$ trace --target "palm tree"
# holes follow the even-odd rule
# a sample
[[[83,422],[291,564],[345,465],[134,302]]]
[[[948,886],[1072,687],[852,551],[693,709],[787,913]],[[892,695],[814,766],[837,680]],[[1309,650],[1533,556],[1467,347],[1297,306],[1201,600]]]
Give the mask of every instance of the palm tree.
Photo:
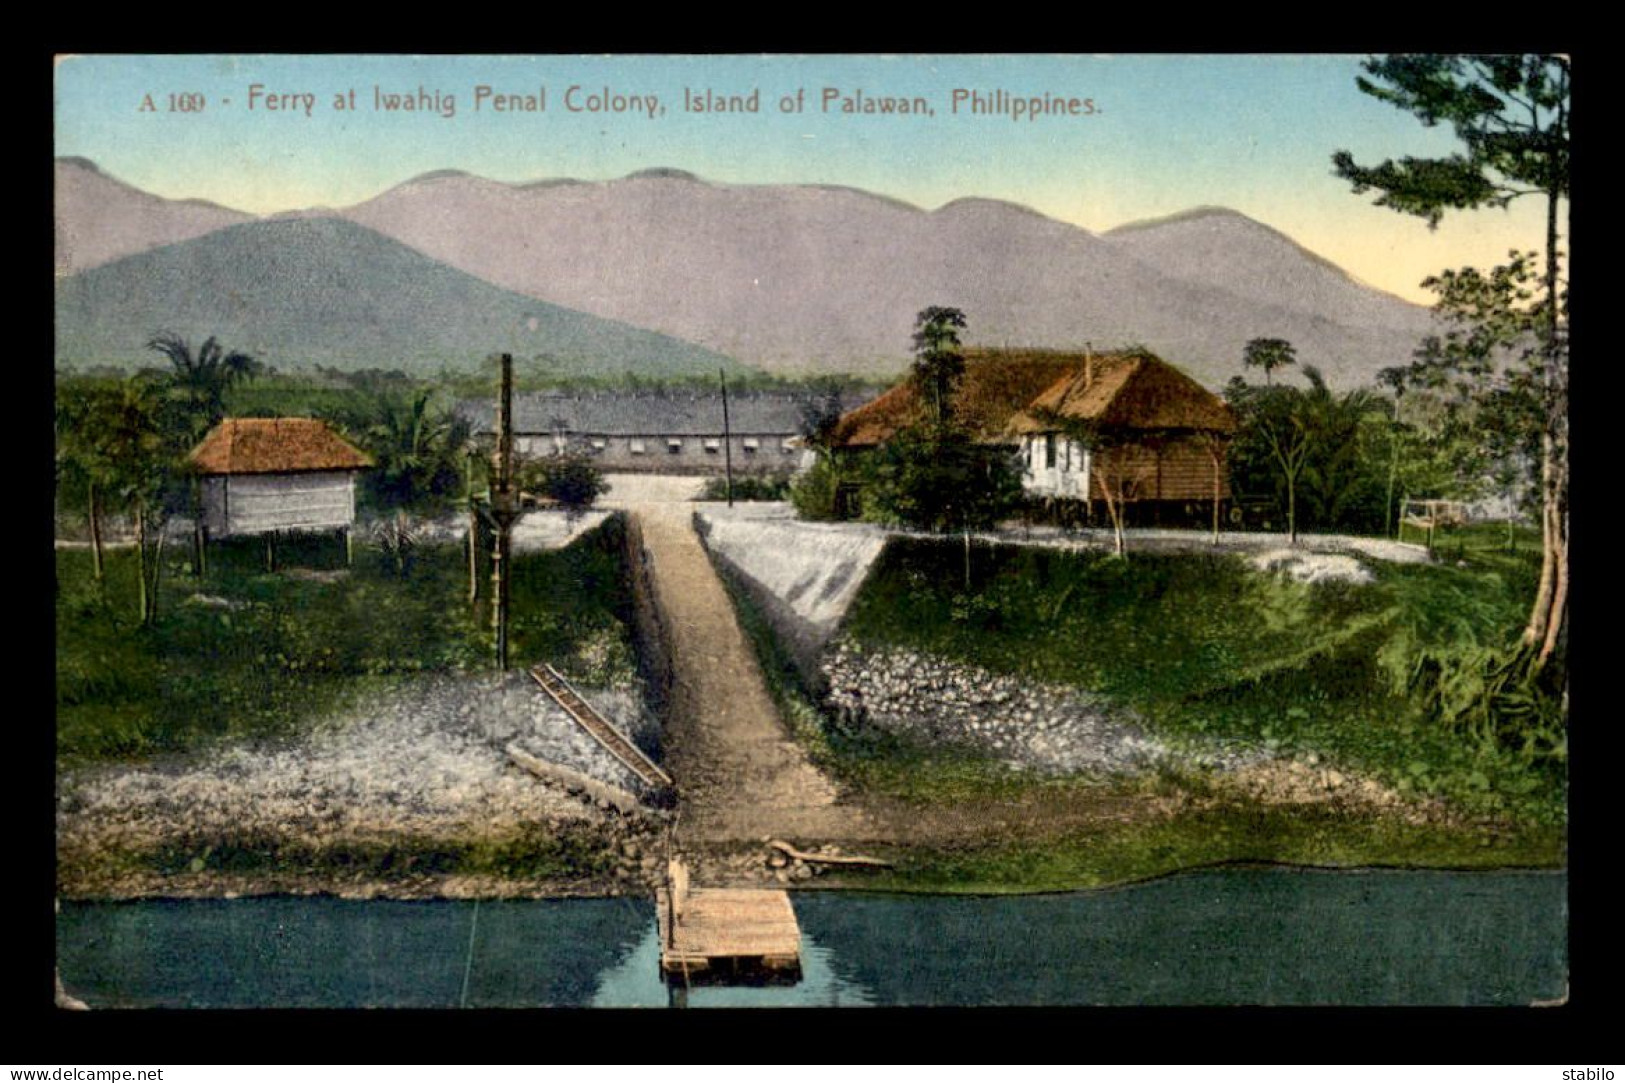
[[[262,372],[262,365],[249,355],[238,351],[226,352],[216,337],[210,336],[194,354],[186,340],[170,332],[159,332],[149,339],[147,347],[168,357],[172,368],[167,380],[168,398],[183,413],[178,423],[189,444],[195,444],[225,418],[227,393],[236,384],[252,378]],[[194,572],[201,577],[205,555],[201,508],[201,493],[195,478],[190,488],[190,509],[193,519]]]
[[[1266,386],[1272,386],[1271,374],[1274,370],[1296,363],[1295,350],[1287,340],[1275,338],[1256,338],[1245,344],[1243,361],[1244,366],[1250,368],[1262,368],[1266,377]]]
[[[375,466],[363,484],[376,505],[394,512],[381,542],[394,559],[397,574],[405,576],[407,555],[412,543],[408,515],[431,512],[451,501],[464,483],[463,457],[471,437],[469,421],[445,411],[435,403],[433,389],[427,388],[408,394],[383,389],[372,394],[357,407],[334,419],[374,458]]]
[[[152,336],[146,347],[167,356],[172,366],[167,385],[190,414],[189,434],[198,439],[225,418],[225,396],[233,386],[260,374],[264,366],[249,355],[238,351],[226,352],[216,337],[210,336],[194,354],[186,340],[172,333],[161,332]]]

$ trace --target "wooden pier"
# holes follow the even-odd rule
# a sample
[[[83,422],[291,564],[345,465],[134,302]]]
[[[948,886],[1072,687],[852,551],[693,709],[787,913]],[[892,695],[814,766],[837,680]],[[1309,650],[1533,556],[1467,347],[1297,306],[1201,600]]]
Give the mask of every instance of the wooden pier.
[[[749,889],[689,889],[685,867],[677,860],[670,863],[668,883],[657,892],[657,919],[661,946],[660,971],[669,982],[701,984],[721,981],[794,981],[800,978],[800,932],[787,893],[781,890]]]

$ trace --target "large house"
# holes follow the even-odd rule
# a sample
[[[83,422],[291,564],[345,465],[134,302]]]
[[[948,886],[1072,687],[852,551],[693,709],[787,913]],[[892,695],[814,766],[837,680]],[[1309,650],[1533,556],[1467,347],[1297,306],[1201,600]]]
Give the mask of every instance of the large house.
[[[1020,456],[1024,492],[1039,502],[1076,502],[1085,510],[1110,499],[1135,508],[1139,519],[1181,518],[1229,497],[1223,461],[1226,444],[1236,429],[1232,412],[1222,400],[1168,363],[1143,350],[1102,353],[1043,350],[971,348],[965,351],[966,369],[949,408],[954,422],[982,443],[1007,445]],[[840,419],[831,446],[849,453],[875,447],[925,417],[925,406],[913,384],[906,381]]]
[[[801,465],[801,399],[789,394],[747,392],[729,394],[726,436],[722,397],[716,392],[607,392],[577,393],[547,392],[515,395],[513,427],[516,453],[537,458],[570,450],[587,453],[602,470],[688,474],[721,473],[730,455],[735,473],[785,473]],[[490,439],[494,434],[494,404],[476,401],[462,404],[458,411],[470,420],[477,435]]]

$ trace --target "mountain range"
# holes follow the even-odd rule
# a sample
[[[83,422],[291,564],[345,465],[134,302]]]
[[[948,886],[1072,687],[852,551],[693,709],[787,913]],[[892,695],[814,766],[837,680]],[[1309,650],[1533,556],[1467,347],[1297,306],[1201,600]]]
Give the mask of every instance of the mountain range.
[[[711,365],[718,354],[773,371],[895,373],[907,363],[914,313],[929,305],[954,305],[968,316],[967,344],[1073,347],[1142,344],[1214,387],[1238,372],[1245,342],[1256,337],[1285,338],[1338,387],[1368,382],[1379,368],[1403,362],[1433,321],[1428,310],[1367,286],[1269,227],[1224,208],[1207,208],[1097,234],[997,199],[966,198],[930,211],[860,190],[833,186],[716,184],[676,170],[651,170],[604,183],[559,179],[512,185],[450,170],[420,176],[354,206],[303,210],[256,220],[210,205],[162,200],[122,184],[78,158],[57,162],[58,360],[107,348],[110,336],[151,334],[153,320],[185,318],[241,349],[230,326],[253,332],[261,349],[342,365],[400,350],[414,357],[463,348],[471,361],[511,344],[496,341],[506,320],[539,321],[518,352],[570,354],[578,365],[617,364],[655,375],[666,365]],[[656,333],[636,356],[606,353],[635,329]],[[607,338],[565,318],[612,320]]]

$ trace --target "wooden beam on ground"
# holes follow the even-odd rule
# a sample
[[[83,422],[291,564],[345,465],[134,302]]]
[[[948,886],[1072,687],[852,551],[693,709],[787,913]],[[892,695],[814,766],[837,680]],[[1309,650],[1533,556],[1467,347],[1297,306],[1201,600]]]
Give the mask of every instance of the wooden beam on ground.
[[[891,868],[894,863],[881,859],[857,855],[824,855],[802,851],[781,840],[770,840],[768,845],[785,853],[788,857],[808,863],[837,864]]]
[[[595,800],[606,802],[623,813],[629,814],[650,812],[636,796],[624,790],[601,782],[573,769],[543,760],[527,752],[513,742],[505,747],[510,760],[523,769],[542,779],[562,786],[573,793],[583,794]]]

